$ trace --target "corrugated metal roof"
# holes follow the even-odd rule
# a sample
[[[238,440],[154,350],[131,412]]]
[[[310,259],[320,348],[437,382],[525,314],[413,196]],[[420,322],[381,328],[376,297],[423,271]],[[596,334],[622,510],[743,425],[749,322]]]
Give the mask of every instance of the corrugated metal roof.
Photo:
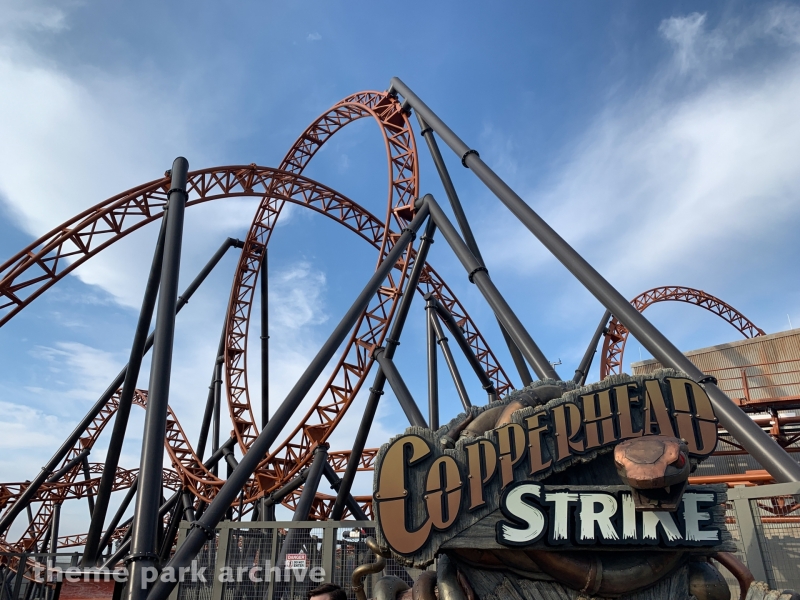
[[[702,371],[717,378],[720,388],[732,398],[739,399],[744,403],[783,398],[800,397],[800,328],[690,351],[684,354]],[[658,361],[652,359],[630,364],[634,375],[650,373],[662,367]]]

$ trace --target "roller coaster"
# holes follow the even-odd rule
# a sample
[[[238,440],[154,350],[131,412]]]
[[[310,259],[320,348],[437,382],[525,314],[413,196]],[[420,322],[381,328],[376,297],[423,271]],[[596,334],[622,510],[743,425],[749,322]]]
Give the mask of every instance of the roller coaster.
[[[522,384],[558,376],[491,282],[436,141],[437,133],[498,197],[607,308],[573,381],[583,384],[601,337],[600,378],[621,372],[626,338],[631,331],[654,356],[714,389],[714,381],[681,362],[671,345],[640,315],[645,308],[661,301],[681,301],[705,308],[729,322],[746,338],[765,334],[732,306],[698,289],[673,286],[654,288],[621,305],[615,291],[512,192],[405,84],[395,78],[387,92],[369,91],[350,95],[319,116],[299,136],[277,168],[249,164],[190,170],[182,158],[163,176],[98,203],[37,239],[0,265],[0,328],[63,278],[123,237],[159,220],[161,228],[129,362],[45,466],[31,481],[0,484],[0,548],[10,570],[26,569],[13,555],[83,547],[83,565],[182,560],[173,556],[178,524],[182,519],[192,523],[192,536],[205,540],[220,518],[273,520],[277,503],[293,511],[296,520],[370,519],[372,497],[350,495],[356,472],[371,470],[377,450],[364,445],[387,380],[412,425],[439,428],[436,356],[439,347],[465,409],[472,403],[447,338],[462,350],[490,403],[516,387],[454,291],[425,259],[434,234],[440,231],[492,308]],[[310,209],[349,229],[377,251],[377,268],[364,290],[285,401],[270,415],[266,376],[259,391],[251,389],[247,369],[248,349],[260,343],[262,364],[267,367],[266,259],[270,238],[287,203]],[[194,444],[167,402],[174,318],[222,257],[232,249],[240,249],[206,401],[201,429]],[[371,117],[380,127],[389,173],[386,214],[377,216],[337,191],[304,175],[305,169],[325,143],[348,124]],[[237,197],[256,197],[260,203],[243,241],[228,239],[184,292],[176,294],[184,208]],[[428,416],[423,416],[392,360],[415,290],[426,303],[429,351]],[[777,480],[792,480],[800,469],[790,458],[764,458],[773,452],[773,441],[721,393],[711,393],[722,422]],[[410,119],[415,114],[458,223],[452,224],[432,197],[421,195],[417,139]],[[372,372],[375,378],[354,447],[330,451],[328,442]],[[140,469],[119,466],[118,456],[132,405],[146,410],[146,428]],[[87,534],[59,536],[59,512],[64,501],[88,501],[92,515]],[[296,408],[327,365],[334,367],[305,415],[295,416]],[[90,452],[108,425],[114,424],[106,462],[89,463]],[[150,391],[135,387],[142,357],[153,347]],[[227,400],[231,439],[220,439],[220,406]],[[260,339],[254,342],[250,319],[260,293]],[[9,527],[25,511],[29,519],[18,539],[10,539]],[[119,509],[109,518],[109,495],[126,491]],[[338,492],[334,497],[317,491],[324,476]],[[282,441],[276,437],[289,422],[295,425]],[[122,519],[136,497],[135,517]],[[158,523],[160,535],[153,537],[146,523]],[[172,468],[160,468],[164,451]],[[220,476],[220,464],[228,465],[228,478]],[[157,586],[149,597],[166,597]],[[261,402],[259,423],[253,397]],[[155,331],[147,338],[155,312]],[[337,360],[332,352],[344,347]]]

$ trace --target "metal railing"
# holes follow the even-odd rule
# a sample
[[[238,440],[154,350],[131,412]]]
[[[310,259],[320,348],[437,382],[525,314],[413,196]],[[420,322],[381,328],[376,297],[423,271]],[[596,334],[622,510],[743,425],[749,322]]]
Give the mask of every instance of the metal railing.
[[[344,521],[258,522],[224,521],[216,528],[214,536],[203,547],[192,568],[171,594],[170,600],[220,600],[305,599],[308,591],[324,582],[333,582],[344,588],[350,600],[356,600],[351,583],[352,572],[357,566],[373,562],[377,559],[365,545],[366,537],[375,535],[375,523],[371,521]],[[765,581],[774,589],[800,589],[800,482],[732,488],[728,491],[727,525],[738,548],[736,554],[750,569],[756,580]],[[53,598],[53,589],[20,577],[6,567],[0,571],[0,600],[44,600]],[[64,569],[78,565],[78,554],[59,554],[32,553],[21,555],[4,555],[6,565],[11,557],[23,562],[33,560]],[[389,557],[384,571],[367,577],[364,584],[367,597],[371,597],[374,584],[383,575],[396,575],[411,585],[421,571],[404,567]],[[721,571],[728,581],[734,597],[738,597],[738,583],[722,566]],[[178,545],[185,539],[190,524],[184,521],[180,527]],[[284,547],[289,529],[295,530],[288,543],[292,547]]]
[[[366,537],[375,535],[375,524],[371,521],[248,522],[225,521],[219,524],[215,536],[206,543],[197,558],[196,570],[206,566],[205,582],[196,579],[182,582],[172,592],[169,600],[260,600],[267,598],[305,600],[308,591],[325,582],[336,583],[344,589],[351,600],[356,598],[351,585],[352,572],[359,565],[375,562],[376,558],[365,544]],[[383,572],[367,577],[364,583],[365,591],[370,598],[374,583],[383,575],[395,575],[406,581],[410,587],[420,570],[404,568],[390,557]],[[182,523],[178,543],[184,540],[190,524]],[[289,529],[296,531],[288,540],[290,547],[284,547]]]
[[[789,589],[800,590],[800,482],[749,487],[734,487],[728,491],[728,506],[727,517],[728,527],[739,549],[736,554],[746,564],[757,580],[767,582],[771,588],[780,590]],[[738,594],[738,584],[722,569],[736,598]]]

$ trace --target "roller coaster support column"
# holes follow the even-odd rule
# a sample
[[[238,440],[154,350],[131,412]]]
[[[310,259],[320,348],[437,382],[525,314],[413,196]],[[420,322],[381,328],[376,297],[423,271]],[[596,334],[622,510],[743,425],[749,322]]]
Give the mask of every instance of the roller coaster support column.
[[[156,303],[161,275],[167,219],[163,218],[155,249],[129,356],[129,360],[121,393],[101,479],[98,489],[97,500],[88,531],[81,564],[85,567],[95,566],[95,560],[101,547],[99,543],[102,534],[117,468],[123,445],[131,408],[153,314]]]
[[[355,499],[349,492],[345,499],[346,505],[354,519],[359,520],[369,520],[369,519]],[[339,489],[341,488],[342,480],[336,473],[331,465],[326,461],[324,465],[324,475],[330,484],[331,488],[338,493]]]
[[[213,399],[214,403],[213,414],[212,447],[212,456],[219,450],[220,438],[221,405],[222,367],[224,356],[218,356],[215,365],[213,387]],[[218,474],[218,465],[216,462],[212,468],[212,472],[216,477]]]
[[[277,490],[271,493],[263,499],[264,514],[262,520],[267,521],[275,521],[274,510],[275,505],[279,503],[289,494],[293,492],[305,483],[309,474],[309,468],[305,467],[293,479]]]
[[[295,521],[304,521],[308,519],[312,506],[312,504],[318,490],[321,478],[324,472],[324,466],[327,461],[327,453],[329,446],[326,442],[319,445],[315,451],[313,460],[303,487],[303,491],[297,503],[292,520]]]
[[[51,475],[46,481],[46,483],[54,483],[61,479],[64,475],[75,467],[83,462],[83,460],[89,456],[91,450],[90,448],[86,448],[71,460],[63,467]],[[29,504],[25,507],[28,508]]]
[[[445,163],[442,157],[432,129],[426,125],[425,121],[418,111],[416,114],[422,134],[425,139],[433,160],[465,242],[481,266],[486,266],[474,236],[461,204]],[[498,319],[498,324],[521,379],[523,386],[529,385],[533,380],[525,360],[517,346],[509,335],[502,323]]]
[[[481,265],[470,251],[432,195],[428,194],[422,200],[422,205],[428,205],[434,220],[445,238],[468,273],[470,281],[477,286],[497,317],[504,325],[527,360],[531,365],[540,379],[560,379],[553,367],[536,344],[489,277],[487,269]]]
[[[312,508],[313,501],[317,493],[327,459],[327,451],[330,446],[326,443],[322,443],[316,448],[311,466],[302,492],[298,501],[292,518],[292,522],[307,521]],[[283,542],[276,565],[281,569],[285,568],[287,553],[293,551],[300,529],[289,529]]]
[[[359,319],[362,313],[387,276],[394,268],[428,214],[427,208],[422,207],[408,226],[402,233],[348,311],[277,410],[243,457],[238,467],[222,487],[203,515],[174,554],[168,565],[173,568],[186,567],[196,555],[236,497],[310,390],[319,376]],[[174,586],[174,582],[158,581],[148,596],[149,600],[166,600]]]
[[[486,373],[478,358],[472,350],[462,330],[456,322],[451,312],[440,303],[436,298],[432,298],[436,312],[444,323],[447,328],[455,338],[457,343],[479,380],[481,385],[488,395],[488,402],[492,402],[497,400],[497,395],[493,383]]]
[[[147,595],[147,580],[143,577],[145,568],[153,568],[158,560],[156,545],[159,507],[161,494],[164,447],[174,335],[185,203],[188,166],[186,159],[179,157],[174,162],[172,168],[162,273],[156,320],[155,337],[140,463],[139,486],[131,535],[130,576],[125,592],[126,600],[143,600]]]
[[[88,481],[91,480],[91,473],[90,466],[88,460],[88,455],[85,455],[82,461],[82,468],[84,476],[84,481]],[[95,499],[90,487],[87,487],[86,494],[89,507],[90,519],[94,513],[95,505]]]
[[[106,530],[97,547],[94,558],[96,563],[99,559],[104,549],[110,545],[112,537],[119,523],[135,495],[138,488],[138,476],[128,490],[122,502],[106,528]]]
[[[394,393],[404,412],[412,425],[427,428],[428,426],[413,397],[407,387],[393,360],[385,356],[385,348],[380,347],[373,350],[373,356],[380,366]]]
[[[426,307],[425,305],[426,323],[427,361],[429,422],[432,430],[439,429],[439,410],[437,344],[438,338],[432,320],[435,314],[432,299],[426,296]]]
[[[571,273],[612,313],[661,364],[680,370],[705,387],[720,422],[749,453],[779,482],[800,481],[800,465],[747,415],[708,377],[687,358],[580,255],[543,220],[539,215],[481,160],[477,152],[471,149],[451,130],[399,79],[393,78],[392,85],[442,138],[461,159],[464,166],[470,168],[478,177]]]
[[[126,364],[73,431],[25,490],[7,510],[0,519],[0,534],[7,530],[24,506],[28,504],[48,477],[54,481],[59,480],[60,476],[51,475],[58,465],[74,447],[76,442],[85,432],[87,428],[102,410],[124,382],[128,366]],[[176,308],[176,315],[185,305],[219,259],[212,258],[207,265],[190,284],[181,296]],[[240,248],[244,245],[240,240],[229,238],[226,242],[228,248],[233,247]],[[144,353],[149,352],[154,342],[154,333],[150,333],[145,344]],[[67,470],[61,469],[59,473],[64,474]]]
[[[224,348],[227,320],[223,326],[218,346],[218,350],[216,355],[210,383],[208,387],[208,392],[207,399],[199,436],[196,454],[201,460],[203,456],[207,442],[209,431],[211,427],[215,404],[215,385],[217,378],[217,366],[224,357]]]
[[[432,326],[444,358],[447,365],[461,402],[465,410],[468,410],[472,405],[451,350],[448,343],[448,339],[443,330],[435,311],[430,314],[431,319],[429,324]]]
[[[379,368],[376,373],[362,417],[362,420],[352,447],[351,453],[331,513],[332,520],[341,520],[355,478],[371,427],[386,380],[383,370]],[[392,358],[397,346],[421,276],[436,229],[435,223],[429,218],[415,257],[415,261],[393,323],[390,331],[385,340],[386,346],[385,355]]]
[[[269,345],[268,322],[268,249],[264,246],[260,281],[261,345],[261,424],[263,430],[269,419]]]
[[[597,350],[597,346],[601,337],[607,330],[606,328],[611,315],[610,311],[606,310],[597,328],[592,337],[585,353],[577,369],[573,378],[574,382],[580,385],[584,385],[595,354]]]
[[[58,550],[58,540],[60,521],[61,503],[56,503],[53,507],[53,511],[51,519],[49,552],[54,555]]]

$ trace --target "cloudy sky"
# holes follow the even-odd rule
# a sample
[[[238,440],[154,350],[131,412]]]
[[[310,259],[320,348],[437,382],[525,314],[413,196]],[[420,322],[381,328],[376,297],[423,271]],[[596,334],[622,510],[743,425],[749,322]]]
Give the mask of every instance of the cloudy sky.
[[[254,163],[274,167],[307,124],[342,97],[362,89],[386,90],[392,75],[401,77],[543,217],[629,298],[659,284],[694,286],[725,299],[769,333],[800,325],[797,230],[800,225],[800,3],[501,3],[444,1],[436,3],[252,2],[60,2],[0,0],[0,250],[3,260],[66,219],[115,194],[160,176],[178,154],[187,157],[192,168]],[[127,359],[156,231],[152,226],[124,239],[67,277],[0,330],[0,481],[31,479]],[[375,250],[330,220],[298,209],[284,214],[270,245],[271,398],[276,407],[340,317],[374,268]],[[495,282],[563,377],[571,376],[603,309],[450,153],[445,155]],[[231,252],[178,318],[171,402],[192,440],[196,439],[236,255]],[[386,204],[386,159],[377,127],[366,120],[349,126],[328,143],[305,171],[381,216]],[[184,287],[226,236],[245,237],[256,203],[232,199],[188,210],[180,278]],[[696,307],[662,304],[646,314],[684,350],[735,340],[739,332]],[[468,308],[515,383],[519,384],[490,313],[444,243],[435,244],[430,259]],[[423,312],[417,302],[396,359],[417,399],[424,403]],[[392,394],[386,394],[369,444],[375,447],[406,426]],[[141,438],[142,415],[134,412],[121,463],[136,466]],[[362,397],[334,435],[333,448],[346,448],[358,424]],[[421,190],[445,198],[428,157],[422,153]],[[86,505],[66,508],[64,533],[86,530]],[[443,420],[455,415],[459,404],[443,383]],[[649,355],[635,342],[629,343],[624,365]],[[250,386],[259,387],[257,357],[251,360]],[[93,462],[104,459],[103,441],[92,454]],[[480,386],[469,380],[474,401],[479,401]],[[361,479],[359,492],[369,490],[369,478]]]

